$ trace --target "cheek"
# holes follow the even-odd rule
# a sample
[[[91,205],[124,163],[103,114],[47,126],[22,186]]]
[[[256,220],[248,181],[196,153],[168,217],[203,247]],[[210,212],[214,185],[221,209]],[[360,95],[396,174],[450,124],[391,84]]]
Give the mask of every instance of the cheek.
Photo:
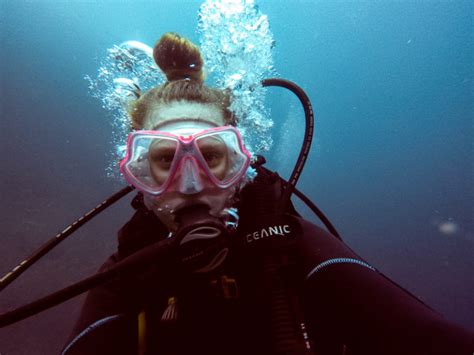
[[[169,170],[164,170],[156,166],[153,166],[153,164],[150,168],[151,174],[153,178],[157,184],[161,185],[165,182],[169,175]]]
[[[228,160],[229,159],[225,158],[220,161],[216,165],[211,168],[210,169],[213,174],[217,179],[222,180],[226,177],[226,174],[228,166]]]

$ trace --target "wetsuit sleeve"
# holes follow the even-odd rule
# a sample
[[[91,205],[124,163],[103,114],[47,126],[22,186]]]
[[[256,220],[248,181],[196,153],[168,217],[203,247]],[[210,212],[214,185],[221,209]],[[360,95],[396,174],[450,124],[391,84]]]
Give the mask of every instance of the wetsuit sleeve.
[[[297,253],[301,259],[305,279],[303,289],[303,307],[311,336],[315,341],[319,338],[330,339],[338,343],[346,344],[349,350],[348,354],[431,354],[472,355],[474,351],[474,333],[448,321],[408,292],[374,269],[343,243],[316,226],[306,221],[301,221],[302,237],[297,240]]]

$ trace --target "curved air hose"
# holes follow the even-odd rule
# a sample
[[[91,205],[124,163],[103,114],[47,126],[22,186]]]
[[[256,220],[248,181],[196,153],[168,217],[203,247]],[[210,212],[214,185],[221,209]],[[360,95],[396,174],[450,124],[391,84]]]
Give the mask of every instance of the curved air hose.
[[[311,146],[314,129],[314,115],[311,103],[305,92],[298,86],[292,82],[287,80],[275,78],[262,80],[262,86],[277,86],[285,88],[293,92],[301,102],[304,108],[306,125],[305,126],[304,140],[296,163],[283,196],[279,212],[283,213],[284,212],[289,201],[292,193],[300,176],[306,162]]]
[[[291,194],[294,193],[310,208],[323,223],[332,235],[341,241],[342,239],[335,228],[324,214],[311,200],[295,187],[305,165],[310,149],[314,132],[314,114],[311,102],[306,94],[299,86],[292,82],[284,79],[274,78],[270,78],[262,81],[262,85],[265,87],[271,86],[282,87],[291,91],[298,97],[303,107],[305,115],[305,127],[304,140],[296,163],[287,185],[287,187],[283,195],[279,212],[285,211],[291,197]]]

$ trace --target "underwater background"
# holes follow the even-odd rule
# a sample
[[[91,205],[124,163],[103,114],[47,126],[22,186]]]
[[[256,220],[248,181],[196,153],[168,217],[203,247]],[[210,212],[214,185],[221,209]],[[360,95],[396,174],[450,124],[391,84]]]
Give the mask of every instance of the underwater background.
[[[454,322],[474,329],[474,269],[473,48],[473,6],[471,1],[312,1],[264,0],[255,2],[268,17],[275,41],[274,64],[278,76],[294,81],[306,91],[314,105],[316,124],[312,150],[298,186],[325,212],[349,246],[378,269]],[[111,116],[89,93],[85,75],[95,75],[107,48],[130,39],[153,45],[164,32],[175,31],[198,43],[197,14],[202,1],[34,1],[0,0],[0,32],[1,110],[0,133],[1,163],[1,209],[0,272],[2,276],[52,236],[123,186],[123,182],[106,176],[111,152]],[[5,312],[92,275],[116,247],[116,232],[133,214],[129,195],[70,237],[8,287],[0,296],[0,312]],[[84,294],[33,317],[0,330],[0,355],[58,354],[77,317]],[[268,166],[288,178],[298,154],[304,130],[303,110],[292,94],[277,88],[269,88],[266,103],[274,121],[272,149],[266,154]],[[317,221],[303,205],[296,201],[299,211],[307,218]]]

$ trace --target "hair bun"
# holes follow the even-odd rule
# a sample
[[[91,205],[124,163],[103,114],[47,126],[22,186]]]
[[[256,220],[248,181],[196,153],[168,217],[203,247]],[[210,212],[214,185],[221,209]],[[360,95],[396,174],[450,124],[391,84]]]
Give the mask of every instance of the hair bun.
[[[165,74],[168,81],[171,81],[183,79],[189,79],[196,80],[200,82],[204,81],[203,70],[203,60],[201,56],[199,48],[189,40],[175,33],[168,32],[163,35],[156,44],[153,50],[153,56],[156,63]]]

